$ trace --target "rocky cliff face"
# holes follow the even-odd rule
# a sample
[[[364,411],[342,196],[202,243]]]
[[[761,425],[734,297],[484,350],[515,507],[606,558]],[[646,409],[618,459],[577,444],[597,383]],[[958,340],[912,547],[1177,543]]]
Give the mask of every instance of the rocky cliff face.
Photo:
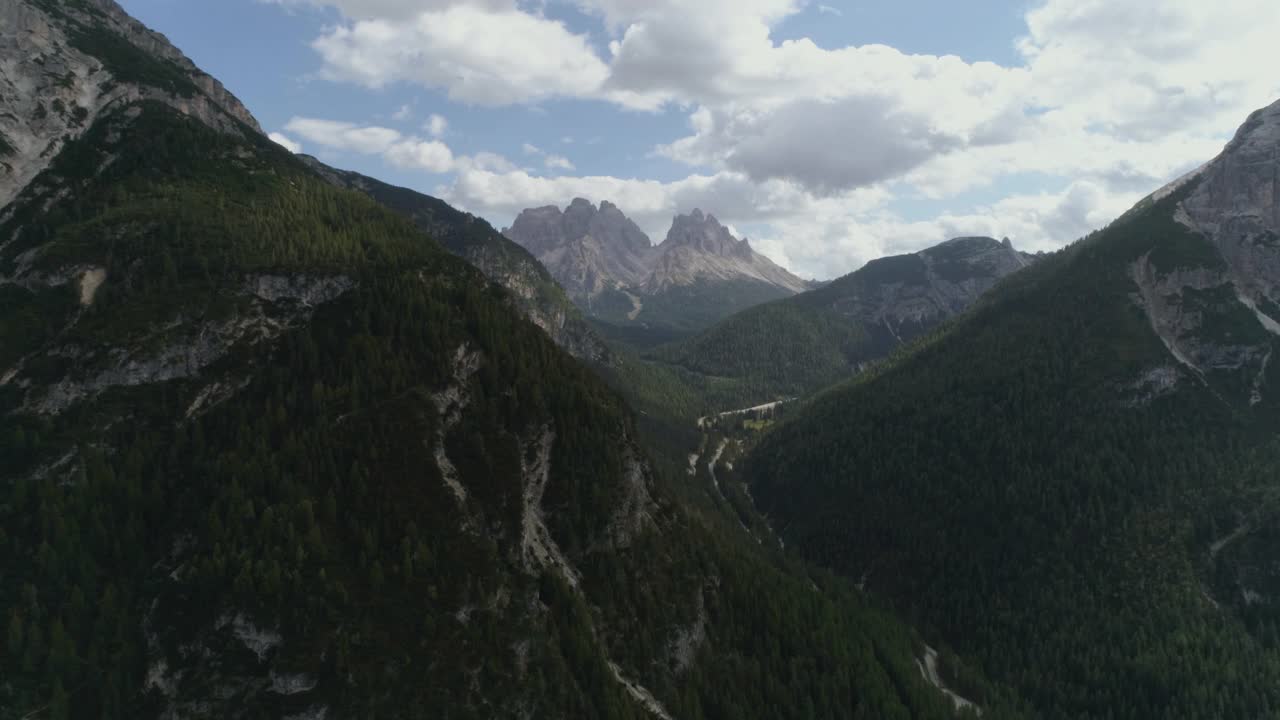
[[[1146,314],[1153,329],[1167,347],[1183,380],[1214,384],[1216,378],[1242,373],[1252,381],[1217,388],[1229,400],[1248,400],[1252,406],[1262,401],[1274,338],[1280,335],[1280,101],[1253,114],[1215,160],[1153,195],[1153,200],[1179,194],[1174,219],[1194,237],[1203,238],[1210,246],[1196,256],[1171,256],[1159,247],[1141,256],[1131,266],[1131,276],[1138,289],[1133,298]]]
[[[657,293],[674,286],[690,285],[700,280],[721,281],[754,280],[769,284],[791,293],[800,293],[810,288],[807,283],[751,249],[748,239],[738,240],[712,215],[705,215],[696,208],[692,213],[676,217],[666,239],[658,248],[659,254],[652,271],[643,286],[647,293]]]
[[[67,142],[80,136],[106,110],[141,100],[157,100],[224,132],[261,132],[256,122],[243,105],[216,80],[199,70],[161,35],[151,31],[125,14],[113,0],[95,0],[77,3],[42,0],[38,2],[8,1],[0,6],[0,99],[0,207],[9,204],[23,187],[44,170]]]

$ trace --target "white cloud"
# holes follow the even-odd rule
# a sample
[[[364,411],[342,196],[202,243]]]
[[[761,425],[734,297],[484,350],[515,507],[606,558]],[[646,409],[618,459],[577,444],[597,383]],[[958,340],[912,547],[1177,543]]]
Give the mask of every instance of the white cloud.
[[[295,154],[302,152],[302,148],[301,144],[278,132],[273,132],[268,135],[269,139],[285,148],[290,152]]]
[[[488,152],[481,152],[472,156],[459,158],[458,162],[463,171],[477,171],[499,173],[505,173],[514,172],[518,169],[516,165],[500,154]]]
[[[843,15],[843,11],[830,5],[821,4],[816,7],[821,14],[826,14],[833,15],[838,17]]]
[[[412,108],[407,104],[400,107],[397,111],[392,114],[392,119],[398,121],[403,121],[408,119],[412,114]]]
[[[523,103],[564,96],[595,96],[608,75],[608,69],[583,36],[572,33],[563,24],[510,8],[488,7],[494,3],[458,4],[427,10],[409,18],[393,20],[375,16],[333,28],[312,43],[323,59],[322,76],[378,89],[394,82],[409,82],[444,91],[455,101],[490,106]]]
[[[1212,5],[1188,0],[1171,0],[1155,4],[1133,0],[1050,0],[1027,14],[1028,35],[1018,43],[1036,80],[1031,101],[1062,109],[1074,122],[1122,137],[1152,139],[1172,131],[1221,126],[1240,122],[1243,113],[1273,99],[1280,90],[1280,80],[1271,64],[1260,60],[1275,55],[1275,39],[1280,31],[1280,8],[1267,0],[1230,0]]]
[[[690,166],[690,177],[669,183],[605,177],[544,177],[490,158],[453,156],[441,142],[386,134],[386,128],[313,126],[286,130],[311,142],[437,169],[452,164],[451,199],[501,221],[526,206],[564,202],[575,195],[618,202],[648,230],[664,232],[671,214],[697,205],[753,232],[755,244],[803,273],[826,276],[879,254],[918,248],[957,234],[1009,235],[1021,248],[1042,249],[1066,243],[1124,210],[1133,200],[1213,155],[1247,112],[1280,97],[1280,78],[1271,62],[1280,21],[1274,0],[1165,0],[1039,0],[1026,14],[1026,35],[1016,40],[1020,61],[1009,66],[906,53],[882,45],[824,48],[807,39],[775,40],[777,23],[807,7],[825,13],[837,8],[796,0],[568,0],[596,19],[611,40],[607,49],[594,46],[585,31],[546,18],[539,3],[510,0],[278,0],[332,5],[347,18],[315,41],[327,77],[375,88],[408,82],[445,91],[453,100],[480,105],[529,104],[555,98],[595,99],[632,109],[676,108],[689,114],[690,130],[655,147],[658,154]],[[889,210],[891,194],[939,199],[996,183],[1028,189],[996,202],[920,220],[906,221]],[[523,150],[553,170],[572,170],[568,160],[531,146]],[[432,139],[444,135],[444,118],[424,128]]]
[[[525,155],[539,157],[543,160],[543,163],[546,168],[554,170],[566,170],[571,171],[576,168],[571,161],[566,157],[548,152],[537,146],[527,142],[522,145],[522,151]]]
[[[377,19],[404,20],[412,18],[424,11],[440,11],[456,6],[468,6],[491,11],[509,10],[515,8],[516,4],[515,0],[263,0],[267,2],[287,6],[330,6],[336,8],[345,16],[354,19]]]
[[[563,156],[552,154],[546,154],[544,157],[544,164],[548,169],[565,170],[573,171],[575,167],[571,161]]]
[[[310,118],[295,117],[286,124],[285,129],[327,148],[369,155],[380,155],[389,163],[397,167],[422,169],[432,173],[444,173],[455,169],[455,158],[447,145],[438,141],[406,136],[393,129],[375,126],[358,126],[352,123]]]
[[[411,138],[395,143],[383,155],[391,164],[403,168],[413,168],[422,169],[432,173],[444,173],[452,171],[455,167],[455,160],[453,154],[448,146],[438,141]]]
[[[448,126],[448,122],[446,118],[438,114],[433,113],[429,116],[427,121],[422,127],[432,136],[438,138],[443,136],[447,130]]]
[[[352,123],[300,117],[294,117],[286,124],[285,129],[316,143],[332,149],[350,151],[366,154],[379,154],[385,152],[402,139],[402,135],[396,130],[373,126],[358,126]]]

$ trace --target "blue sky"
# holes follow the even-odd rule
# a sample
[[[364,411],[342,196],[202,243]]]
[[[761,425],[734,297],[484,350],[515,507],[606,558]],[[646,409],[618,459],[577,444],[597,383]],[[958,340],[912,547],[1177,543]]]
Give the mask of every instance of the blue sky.
[[[673,214],[700,206],[751,237],[756,246],[801,274],[818,277],[840,275],[879,255],[924,247],[958,234],[1006,235],[1028,250],[1055,248],[1108,221],[1145,193],[1212,156],[1249,111],[1280,97],[1280,83],[1264,62],[1280,29],[1280,9],[1260,0],[1230,0],[1210,11],[1188,0],[1170,0],[1155,12],[1147,0],[928,1],[888,3],[786,0],[281,0],[120,0],[129,12],[170,39],[241,98],[270,133],[326,161],[442,197],[502,227],[524,206],[566,203],[576,195],[615,202],[659,242]]]

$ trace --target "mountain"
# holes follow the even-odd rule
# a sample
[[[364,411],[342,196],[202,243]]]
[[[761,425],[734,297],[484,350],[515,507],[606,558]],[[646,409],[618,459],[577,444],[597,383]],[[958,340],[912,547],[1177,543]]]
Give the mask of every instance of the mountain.
[[[1279,555],[1280,366],[1272,361],[1280,333],[1280,102],[1253,114],[1218,157],[1194,174],[1156,193],[1103,230],[1005,280],[969,313],[907,355],[824,395],[767,435],[740,465],[755,499],[792,548],[880,594],[998,681],[1009,683],[1044,717],[1271,717],[1280,705],[1280,576],[1273,559]]]
[[[738,240],[712,216],[695,209],[691,214],[676,216],[664,242],[658,248],[659,254],[650,274],[642,286],[646,293],[654,295],[674,287],[688,286],[698,282],[726,282],[744,280],[755,280],[795,294],[808,289],[808,284],[752,250],[748,240]]]
[[[112,0],[40,0],[36,2],[6,2],[0,9],[0,25],[7,29],[0,37],[0,56],[13,63],[0,79],[0,161],[7,172],[0,174],[0,205],[8,205],[22,188],[43,171],[66,144],[88,130],[103,111],[130,102],[150,100],[166,104],[228,133],[243,133],[241,125],[258,132],[257,123],[243,105],[215,79],[199,70],[161,35],[154,33],[123,12]]]
[[[649,357],[711,377],[732,379],[742,386],[744,404],[806,394],[845,378],[924,334],[968,308],[1000,279],[1029,265],[1036,257],[1014,250],[1010,242],[978,237],[957,238],[916,253],[877,259],[856,271],[809,292],[747,309],[695,336],[652,350]]]
[[[4,27],[30,28],[0,58],[14,87],[36,87],[48,68],[70,68],[68,82],[113,86],[116,100],[93,106],[47,158],[16,143],[11,164],[32,175],[0,212],[0,612],[6,632],[0,662],[0,718],[501,717],[685,718],[952,717],[954,704],[931,673],[934,656],[908,626],[865,600],[851,584],[771,552],[694,498],[689,482],[663,477],[638,443],[635,419],[619,397],[520,313],[517,298],[440,245],[424,227],[341,185],[264,137],[239,106],[156,35],[143,31],[110,1],[8,0]],[[959,665],[946,665],[954,675],[993,689],[983,709],[998,718],[1017,701]],[[34,111],[8,120],[7,137],[38,138],[49,116]],[[46,49],[31,63],[27,41]]]
[[[592,317],[609,325],[682,333],[700,329],[749,306],[805,291],[810,285],[751,249],[749,241],[736,239],[713,217],[698,210],[676,217],[665,240],[655,248],[645,234],[614,205],[606,201],[598,207],[579,197],[563,211],[553,206],[524,210],[504,233],[539,258],[576,303]]]
[[[334,169],[309,156],[298,156],[322,177],[337,186],[362,192],[386,207],[409,218],[451,252],[465,259],[515,296],[523,313],[569,353],[584,360],[606,365],[614,361],[608,348],[545,268],[527,251],[508,239],[482,219],[455,209],[443,201],[406,188],[397,187],[354,172]]]
[[[577,198],[563,211],[553,205],[523,211],[504,234],[538,257],[574,300],[587,308],[603,293],[642,284],[648,273],[648,266],[654,253],[648,237],[614,205],[605,200],[598,208],[585,199]]]

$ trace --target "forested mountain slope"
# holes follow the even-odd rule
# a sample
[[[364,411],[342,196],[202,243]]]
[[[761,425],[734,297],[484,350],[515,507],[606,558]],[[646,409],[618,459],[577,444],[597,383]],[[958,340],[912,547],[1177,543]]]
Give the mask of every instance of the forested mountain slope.
[[[505,237],[482,219],[455,209],[442,200],[405,188],[394,186],[354,172],[334,169],[309,156],[298,156],[323,177],[336,185],[365,193],[381,204],[411,219],[449,251],[462,257],[512,293],[518,300],[522,311],[567,351],[584,360],[607,365],[613,362],[610,351],[546,269],[526,250]]]
[[[954,706],[919,670],[923,647],[908,628],[836,578],[816,578],[741,537],[718,517],[685,505],[637,445],[632,414],[612,391],[520,314],[519,301],[404,218],[362,194],[336,187],[260,133],[228,99],[218,103],[173,48],[144,46],[113,30],[124,14],[108,0],[56,3],[31,0],[2,5],[44,34],[48,53],[60,53],[81,32],[106,31],[74,63],[126,91],[93,110],[0,214],[0,611],[6,629],[0,660],[0,718],[511,717],[673,718],[950,717]],[[1017,700],[985,684],[984,713],[1007,718]],[[191,93],[178,102],[153,82]],[[43,73],[53,55],[22,72]]]
[[[698,335],[651,350],[645,356],[706,376],[728,380],[738,387],[746,404],[809,393],[846,378],[968,308],[998,280],[1032,263],[1036,257],[1016,251],[1008,241],[974,237],[954,239],[917,253],[879,259],[816,290],[744,310]]]
[[[1191,177],[1156,194],[1104,230],[1010,278],[967,315],[902,359],[829,393],[764,439],[743,465],[756,499],[793,548],[884,595],[995,678],[1016,686],[1041,716],[1067,718],[1268,717],[1280,712],[1280,577],[1274,565],[1280,528],[1280,366],[1271,361],[1280,332],[1280,113],[1279,103],[1252,115],[1220,157]]]

